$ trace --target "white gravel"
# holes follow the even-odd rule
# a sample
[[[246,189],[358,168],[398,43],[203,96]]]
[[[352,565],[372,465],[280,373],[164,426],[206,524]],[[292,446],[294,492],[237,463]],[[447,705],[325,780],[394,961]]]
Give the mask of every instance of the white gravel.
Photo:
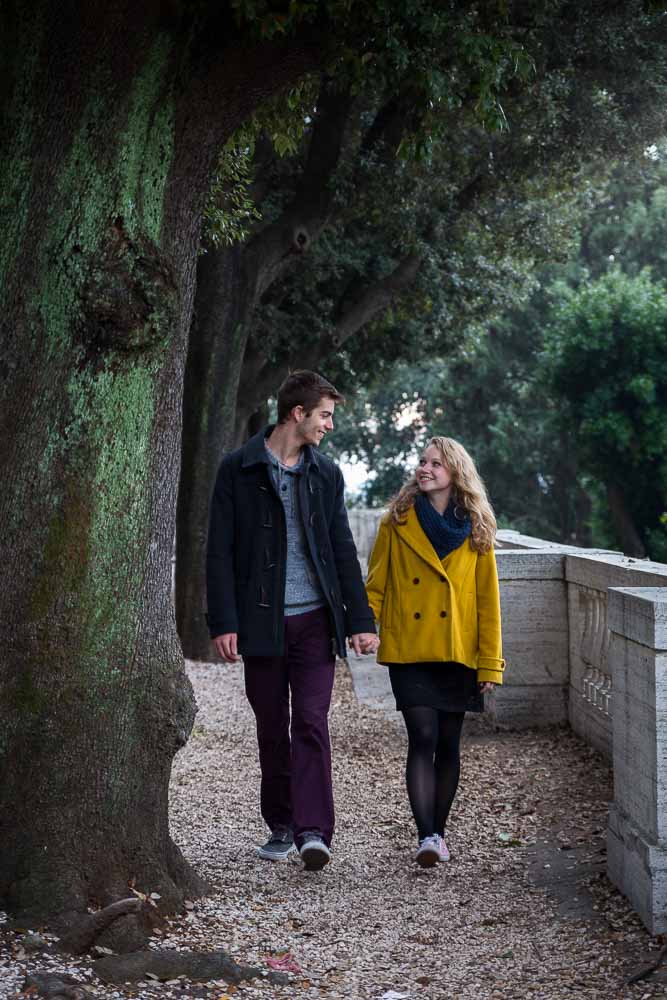
[[[339,665],[332,715],[337,826],[332,863],[320,873],[304,873],[298,860],[277,864],[257,860],[253,848],[265,838],[258,802],[259,776],[252,715],[244,698],[241,671],[233,666],[189,665],[200,709],[191,741],[176,759],[172,784],[172,833],[187,857],[210,882],[214,891],[172,922],[157,946],[200,949],[227,948],[238,961],[267,967],[267,960],[287,953],[300,971],[291,973],[289,985],[279,986],[260,981],[229,988],[225,984],[145,983],[114,989],[93,980],[89,960],[22,956],[17,934],[0,935],[0,999],[15,997],[27,971],[60,968],[88,983],[90,995],[103,997],[208,996],[289,1000],[326,997],[332,1000],[511,1000],[518,997],[539,1000],[666,997],[667,983],[653,977],[629,987],[624,979],[660,947],[604,877],[603,834],[610,788],[610,771],[601,758],[565,730],[497,733],[481,718],[466,723],[462,782],[450,822],[451,863],[421,871],[414,862],[415,836],[403,783],[405,740],[400,717],[357,705],[346,666]]]

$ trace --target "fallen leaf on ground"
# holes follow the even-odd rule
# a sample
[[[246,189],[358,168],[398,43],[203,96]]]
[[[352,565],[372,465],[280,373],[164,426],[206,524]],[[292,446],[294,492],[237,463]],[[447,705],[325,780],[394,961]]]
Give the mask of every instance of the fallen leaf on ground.
[[[291,952],[287,952],[279,956],[271,956],[267,958],[267,965],[272,969],[276,971],[299,973],[303,971],[295,959]]]

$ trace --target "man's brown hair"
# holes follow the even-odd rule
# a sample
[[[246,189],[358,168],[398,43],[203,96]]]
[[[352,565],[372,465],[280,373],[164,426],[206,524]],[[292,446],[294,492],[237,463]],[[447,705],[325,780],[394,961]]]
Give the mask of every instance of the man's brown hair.
[[[336,402],[344,402],[344,396],[326,379],[317,373],[305,370],[297,370],[289,374],[278,390],[277,396],[278,412],[278,423],[282,423],[287,420],[293,408],[300,405],[308,415],[317,406],[321,399],[327,397]]]

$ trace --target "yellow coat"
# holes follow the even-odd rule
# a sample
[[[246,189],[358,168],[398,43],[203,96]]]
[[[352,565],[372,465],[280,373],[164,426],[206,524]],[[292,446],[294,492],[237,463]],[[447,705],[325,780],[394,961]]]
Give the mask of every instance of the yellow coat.
[[[494,550],[481,554],[473,550],[468,539],[458,548],[440,560],[420,525],[415,510],[411,507],[403,525],[382,520],[369,562],[369,573],[366,586],[369,603],[380,626],[379,663],[398,663],[456,661],[476,670],[478,682],[489,681],[500,684],[505,663],[502,657],[499,588]]]

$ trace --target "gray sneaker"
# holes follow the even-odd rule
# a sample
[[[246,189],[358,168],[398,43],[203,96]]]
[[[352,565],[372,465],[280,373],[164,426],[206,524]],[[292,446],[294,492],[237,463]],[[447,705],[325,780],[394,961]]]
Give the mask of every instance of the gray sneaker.
[[[264,859],[279,861],[287,860],[291,852],[296,850],[293,833],[290,828],[281,826],[274,829],[266,843],[257,849],[258,856]]]
[[[311,871],[317,871],[322,869],[331,859],[331,854],[322,836],[318,832],[311,831],[304,833],[302,844],[300,850],[300,855],[306,870]]]
[[[421,839],[416,856],[417,863],[422,867],[427,868],[432,867],[440,861],[440,837],[435,834]]]

